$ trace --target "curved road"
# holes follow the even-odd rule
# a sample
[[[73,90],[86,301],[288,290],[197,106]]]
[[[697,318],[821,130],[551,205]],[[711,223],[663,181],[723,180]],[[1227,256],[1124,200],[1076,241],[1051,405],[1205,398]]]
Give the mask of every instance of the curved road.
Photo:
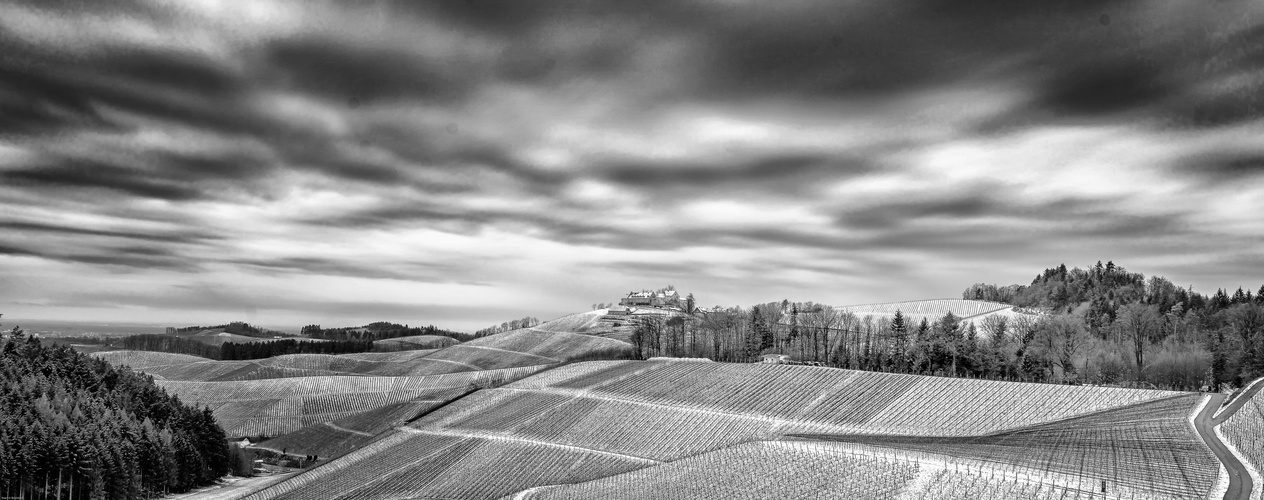
[[[1255,383],[1217,415],[1217,411],[1227,396],[1223,394],[1213,394],[1203,409],[1193,420],[1195,428],[1200,437],[1226,468],[1230,480],[1228,489],[1223,497],[1224,500],[1249,500],[1252,491],[1253,483],[1247,468],[1227,447],[1214,432],[1214,428],[1232,416],[1250,399],[1264,387],[1264,383]]]
[[[1264,387],[1264,378],[1255,381],[1248,385],[1245,391],[1241,394],[1228,406],[1222,409],[1216,416],[1213,424],[1218,425],[1222,423],[1235,413],[1249,400]]]

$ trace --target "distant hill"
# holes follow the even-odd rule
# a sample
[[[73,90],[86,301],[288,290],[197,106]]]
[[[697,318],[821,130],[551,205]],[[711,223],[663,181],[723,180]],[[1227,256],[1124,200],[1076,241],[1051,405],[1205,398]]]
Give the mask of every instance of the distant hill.
[[[566,315],[526,329],[543,332],[562,332],[601,337],[624,342],[630,342],[638,318],[657,317],[665,317],[683,314],[675,310],[650,307],[636,307],[626,308],[618,306]]]
[[[432,335],[416,335],[410,336],[388,338],[374,341],[374,350],[379,352],[402,351],[420,349],[435,349],[447,347],[461,342],[456,339],[448,336]]]
[[[473,335],[438,328],[433,325],[422,327],[414,327],[383,321],[361,326],[349,327],[323,328],[319,325],[306,325],[301,330],[301,334],[307,337],[334,340],[346,340],[350,339],[367,340],[380,340],[403,337],[434,336],[450,337],[460,341],[472,339]]]
[[[227,324],[211,326],[192,326],[176,328],[168,328],[166,333],[182,336],[204,336],[212,334],[228,334],[240,337],[263,338],[288,337],[294,335],[279,331],[266,329],[243,322],[232,322]]]
[[[543,367],[522,367],[507,370],[469,371],[456,374],[404,377],[360,376],[313,376],[220,382],[158,380],[157,384],[190,404],[205,405],[211,409],[230,438],[274,437],[297,431],[308,426],[323,424],[396,403],[411,402],[439,403],[480,386],[494,385],[525,376]]]
[[[1033,320],[1038,319],[1039,315],[1035,310],[1019,308],[1013,305],[997,302],[960,299],[930,299],[920,300],[843,306],[835,308],[841,312],[849,312],[862,319],[867,316],[890,319],[899,311],[905,318],[907,324],[916,325],[924,319],[931,323],[938,321],[950,312],[964,323],[973,323],[980,326],[985,318],[995,316],[1011,321],[1021,317]]]
[[[297,354],[238,361],[220,361],[179,354],[122,351],[97,353],[98,357],[135,368],[156,377],[158,383],[187,401],[211,406],[231,437],[274,437],[318,425],[307,433],[350,433],[339,442],[358,443],[371,426],[372,417],[356,417],[371,410],[389,418],[400,418],[458,396],[471,387],[503,384],[551,366],[587,359],[625,359],[631,356],[629,343],[566,330],[591,331],[599,315],[588,314],[540,325],[548,329],[527,328],[497,334],[460,343],[449,337],[429,335],[391,338],[375,342],[418,342],[439,347],[430,349],[333,355],[323,354]],[[282,444],[279,448],[310,451],[321,456],[342,449],[337,446],[316,447],[314,442],[305,447]],[[293,437],[281,443],[304,442],[305,438]]]

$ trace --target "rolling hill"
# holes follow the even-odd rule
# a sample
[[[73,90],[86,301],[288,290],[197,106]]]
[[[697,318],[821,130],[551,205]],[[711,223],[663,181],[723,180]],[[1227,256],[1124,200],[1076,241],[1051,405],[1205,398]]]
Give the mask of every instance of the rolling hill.
[[[707,488],[708,496],[767,498],[808,491],[811,484],[839,485],[838,498],[890,498],[890,493],[926,487],[915,479],[947,470],[945,462],[983,469],[990,467],[983,452],[952,455],[937,447],[953,436],[980,451],[1027,440],[1056,448],[1066,433],[1080,426],[1057,422],[1091,422],[1101,450],[1132,446],[1142,438],[1152,450],[1171,454],[1193,452],[1190,428],[1172,425],[1197,409],[1202,400],[1198,395],[1161,391],[1028,384],[885,374],[800,366],[653,361],[582,362],[548,370],[505,386],[477,391],[435,410],[334,461],[255,494],[250,498],[643,498],[647,495],[690,499],[689,488]],[[1216,471],[1199,464],[1196,453],[1190,460],[1155,465],[1131,459],[1115,461],[1111,478],[1149,478],[1153,483],[1118,486],[1157,493],[1203,488],[1215,480]],[[1047,459],[1044,451],[1005,468],[1025,488],[1032,478],[1074,492],[1066,477],[1068,459]],[[1136,415],[1157,413],[1158,433],[1129,433]],[[853,477],[854,489],[846,489],[843,477]],[[975,480],[967,472],[957,480]]]
[[[393,423],[403,423],[472,389],[507,383],[553,365],[584,358],[629,356],[630,345],[616,340],[568,332],[569,323],[549,326],[555,331],[521,329],[481,338],[461,345],[446,337],[408,339],[450,345],[437,349],[333,355],[323,354],[295,354],[255,360],[220,361],[180,354],[132,351],[102,352],[95,355],[112,363],[129,366],[154,376],[161,386],[187,402],[210,406],[230,437],[276,437],[302,430],[306,431],[278,442],[277,448],[306,451],[321,456],[335,455],[359,445]]]
[[[551,322],[433,349],[336,355],[302,354],[247,361],[222,361],[158,353],[109,352],[96,355],[153,374],[161,386],[191,403],[209,405],[231,437],[277,436],[255,446],[295,455],[318,455],[324,463],[289,479],[250,490],[255,499],[540,498],[1018,498],[1099,498],[1104,487],[1108,498],[1194,498],[1231,488],[1216,453],[1193,421],[1223,398],[1184,392],[990,381],[772,364],[719,363],[693,359],[618,360],[630,356],[630,344],[617,339],[629,319],[600,310],[565,316]],[[842,307],[858,316],[890,317],[898,308],[913,320],[937,319],[949,310],[969,321],[997,315],[1014,318],[1026,315],[1001,303],[947,299]],[[1264,448],[1253,391],[1233,403],[1243,408],[1218,429],[1254,472]],[[1244,487],[1260,491],[1259,480]]]
[[[653,315],[666,316],[680,313],[671,310],[648,307],[634,308],[631,315],[618,315],[610,314],[611,309],[601,309],[568,315],[528,328],[531,330],[548,333],[572,333],[605,338],[628,343],[635,327],[634,318]]]
[[[999,316],[1011,321],[1021,317],[1036,319],[1037,315],[1033,313],[1017,310],[1011,304],[975,300],[955,299],[932,299],[922,300],[868,304],[837,307],[835,309],[841,312],[849,312],[861,318],[868,317],[892,319],[897,310],[905,317],[908,324],[915,325],[923,319],[933,323],[950,312],[962,319],[963,322],[974,322],[977,326],[988,316]]]
[[[345,376],[317,376],[221,382],[158,380],[158,385],[186,402],[209,407],[229,437],[279,436],[313,425],[323,424],[390,405],[407,402],[429,404],[442,404],[455,395],[474,388],[492,386],[522,377],[544,367],[527,367],[499,370],[473,371],[452,374],[404,377]]]
[[[91,353],[90,355],[116,365],[127,365],[139,370],[150,367],[204,362],[213,360],[197,356],[184,354],[141,351],[117,350],[115,351],[104,351]]]
[[[374,342],[375,350],[389,351],[413,350],[418,349],[437,349],[451,346],[460,342],[451,337],[436,335],[416,335],[375,340]]]

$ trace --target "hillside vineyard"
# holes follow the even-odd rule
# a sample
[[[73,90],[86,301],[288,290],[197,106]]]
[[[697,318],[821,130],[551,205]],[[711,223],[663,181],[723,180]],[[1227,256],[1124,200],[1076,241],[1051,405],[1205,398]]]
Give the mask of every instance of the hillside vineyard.
[[[1220,480],[1216,458],[1202,445],[1188,420],[1208,402],[1208,396],[1167,391],[1046,385],[900,375],[812,367],[663,360],[584,362],[551,369],[506,385],[471,393],[389,432],[345,456],[251,495],[251,499],[391,498],[805,498],[944,498],[945,488],[960,492],[958,498],[977,498],[968,492],[1048,498],[1098,493],[1104,480],[1110,498],[1190,498],[1202,496]]]
[[[414,377],[324,376],[268,379],[231,382],[207,382],[158,380],[157,384],[188,402],[209,407],[229,437],[278,436],[299,430],[307,426],[329,422],[393,404],[409,402],[431,404],[441,404],[460,394],[484,386],[494,385],[519,378],[544,367],[523,367],[503,370],[470,371],[457,373]]]

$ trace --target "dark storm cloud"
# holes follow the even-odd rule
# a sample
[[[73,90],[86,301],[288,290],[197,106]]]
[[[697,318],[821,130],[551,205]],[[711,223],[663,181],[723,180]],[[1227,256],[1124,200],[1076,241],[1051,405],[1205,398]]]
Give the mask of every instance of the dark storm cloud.
[[[784,191],[802,191],[813,182],[835,181],[860,176],[874,171],[878,166],[859,158],[838,158],[824,155],[788,154],[748,160],[702,163],[677,163],[615,162],[597,170],[601,178],[621,185],[648,189],[652,191],[665,189],[690,191],[700,189],[719,191],[750,189],[778,195],[788,194]]]
[[[387,45],[361,46],[338,39],[310,37],[280,40],[268,45],[265,64],[275,83],[283,87],[301,90],[345,101],[350,108],[380,100],[415,99],[450,99],[471,88],[461,85],[466,79],[457,73],[457,65],[428,60],[417,52]]]
[[[87,64],[60,59],[55,55],[42,62],[20,61],[0,55],[0,134],[18,138],[81,130],[101,132],[130,132],[135,126],[112,122],[99,111],[105,106],[210,132],[256,138],[270,145],[277,159],[241,151],[211,154],[178,153],[148,150],[131,151],[133,166],[100,159],[58,158],[22,169],[0,173],[2,177],[17,184],[52,187],[105,188],[144,197],[180,201],[221,193],[223,185],[203,192],[202,180],[232,181],[250,189],[249,183],[278,169],[277,158],[292,165],[353,180],[381,184],[397,184],[408,178],[392,167],[350,157],[335,150],[336,141],[327,135],[310,130],[307,123],[293,123],[251,107],[248,97],[257,90],[257,83],[195,55],[158,50],[135,49],[90,60]]]
[[[1154,245],[1156,240],[1177,235],[1191,236],[1200,232],[1189,221],[1193,213],[1183,209],[1157,209],[1150,213],[1137,213],[1121,206],[1118,200],[1070,195],[1046,201],[1037,202],[980,193],[957,196],[930,197],[917,201],[899,200],[863,208],[850,209],[837,218],[838,227],[848,233],[857,230],[863,231],[854,237],[840,238],[834,245],[862,256],[892,251],[932,251],[949,259],[1010,258],[1017,254],[1042,251],[1041,247],[1054,244],[1094,248],[1106,241],[1136,242],[1129,249],[1137,255],[1152,254],[1171,250]],[[1046,241],[1049,235],[1057,235],[1055,241]]]
[[[124,247],[110,247],[104,248],[93,254],[79,253],[71,253],[62,255],[52,254],[40,255],[44,258],[55,260],[103,266],[107,269],[112,268],[127,268],[145,270],[161,269],[190,272],[202,268],[199,264],[191,261],[186,257],[171,250],[149,246],[128,246]]]
[[[838,222],[842,227],[852,229],[878,230],[896,228],[928,217],[950,219],[972,218],[991,214],[1004,208],[984,193],[936,199],[930,198],[916,201],[898,200],[865,209],[849,209],[839,217]]]
[[[704,16],[713,12],[705,2],[665,0],[650,0],[628,4],[616,2],[592,2],[581,0],[554,0],[535,2],[521,2],[513,0],[439,0],[431,2],[396,1],[389,2],[396,8],[429,18],[435,16],[489,34],[503,36],[521,36],[551,21],[588,22],[606,20],[613,22],[651,22],[662,25],[677,26],[691,26]]]
[[[158,270],[193,271],[200,269],[200,265],[172,250],[155,246],[104,246],[95,248],[95,253],[85,252],[80,248],[51,247],[38,250],[13,246],[0,245],[0,255],[35,257],[55,262],[88,264],[110,272],[146,270]]]
[[[66,235],[105,236],[105,237],[169,243],[181,243],[185,244],[200,243],[223,238],[215,235],[198,233],[193,231],[167,232],[148,232],[121,230],[107,230],[29,222],[9,221],[0,221],[0,229],[19,231],[28,231]]]
[[[25,50],[0,56],[0,104],[15,114],[0,123],[10,133],[64,132],[77,127],[115,129],[123,127],[102,117],[100,107],[108,106],[160,119],[226,131],[261,131],[266,129],[255,114],[240,106],[249,84],[239,75],[199,55],[181,51],[132,47],[118,49],[87,58],[71,56],[43,49]],[[0,39],[0,45],[11,49],[22,42]]]
[[[26,248],[10,245],[0,244],[0,255],[17,256],[25,256],[40,257],[39,253]]]
[[[0,56],[0,137],[16,135],[32,135],[83,127],[102,128],[113,126],[91,104],[91,100],[78,86],[37,73],[41,70],[30,63],[16,64],[5,56]],[[0,42],[0,48],[13,49],[13,45]]]
[[[291,273],[381,279],[407,280],[416,282],[478,284],[459,280],[460,277],[468,273],[469,269],[463,266],[452,264],[413,262],[395,263],[389,269],[352,261],[335,259],[304,257],[287,257],[272,259],[230,259],[225,262],[244,265],[264,270],[270,270]]]
[[[778,94],[788,99],[851,99],[894,94],[964,82],[985,83],[990,80],[1028,86],[1034,90],[1034,99],[1007,119],[1008,124],[1026,125],[1034,113],[1037,123],[1065,117],[1099,117],[1143,108],[1151,116],[1179,125],[1208,126],[1260,118],[1260,80],[1210,92],[1199,86],[1210,79],[1225,78],[1264,68],[1264,32],[1257,26],[1234,30],[1231,9],[1247,5],[1237,1],[1221,5],[1223,14],[1192,22],[1187,17],[1158,15],[1143,2],[956,2],[923,1],[881,5],[840,5],[828,2],[796,10],[802,3],[777,4],[775,13],[759,7],[726,11],[698,29],[710,63],[698,86],[707,95],[721,95],[731,99]],[[1229,30],[1228,35],[1215,35],[1212,30]]]
[[[93,71],[102,77],[125,78],[137,84],[150,85],[161,88],[179,89],[190,94],[209,99],[231,99],[244,93],[250,85],[242,76],[203,56],[185,51],[178,51],[167,49],[151,49],[132,48],[104,54],[91,64]]]
[[[440,160],[450,165],[471,165],[485,167],[497,172],[507,174],[525,182],[530,187],[537,189],[539,193],[550,193],[550,188],[556,188],[561,183],[570,179],[573,175],[562,172],[552,172],[535,167],[527,163],[514,159],[509,153],[504,146],[485,144],[472,144],[464,147],[456,148]]]
[[[120,193],[137,197],[174,201],[184,201],[223,196],[225,184],[249,183],[274,171],[276,166],[272,160],[247,151],[231,151],[215,153],[185,153],[149,150],[151,151],[129,151],[120,158],[89,158],[50,155],[21,164],[10,170],[0,171],[0,179],[12,186],[40,189],[53,193],[64,193],[66,189]]]
[[[851,100],[938,87],[961,81],[983,83],[992,80],[1032,87],[1035,97],[1009,120],[1039,114],[1037,122],[1067,117],[1098,117],[1139,109],[1178,125],[1217,125],[1261,117],[1259,81],[1209,92],[1198,86],[1209,79],[1225,78],[1264,67],[1264,33],[1259,26],[1235,27],[1235,12],[1248,4],[1231,1],[1205,11],[1162,15],[1145,2],[950,2],[926,0],[894,4],[794,1],[771,4],[722,5],[704,2],[659,2],[638,13],[625,12],[620,7],[586,2],[445,2],[422,8],[494,36],[523,37],[567,23],[578,25],[616,18],[619,26],[632,26],[646,39],[666,34],[687,37],[702,64],[690,68],[694,88],[686,91],[692,98],[718,101],[778,98],[790,100]]]
[[[1167,170],[1181,176],[1199,181],[1206,185],[1240,185],[1245,181],[1264,178],[1264,151],[1254,152],[1215,151],[1192,155],[1182,158],[1174,159]]]
[[[30,188],[44,188],[56,193],[66,189],[97,190],[122,193],[134,196],[172,201],[186,201],[201,197],[202,193],[194,186],[154,177],[151,173],[141,169],[92,160],[64,158],[50,163],[0,172],[0,178],[6,185]]]
[[[896,93],[972,77],[1002,56],[1031,52],[1048,43],[1048,20],[1095,19],[1103,6],[1072,5],[1067,3],[1043,3],[1038,7],[1021,2],[955,2],[924,1],[893,4],[841,4],[834,2],[796,2],[734,10],[720,28],[707,37],[715,72],[714,81],[730,81],[732,90],[760,93],[784,93],[811,98],[847,98],[859,95]]]
[[[491,216],[482,215],[449,209],[445,210],[438,206],[426,206],[421,203],[409,203],[405,204],[357,210],[350,210],[331,216],[316,216],[299,218],[298,222],[311,225],[338,228],[379,228],[405,226],[418,222],[428,221],[433,222],[444,222],[448,221],[476,223],[485,223],[493,220]]]
[[[1131,239],[1149,238],[1161,235],[1181,234],[1189,236],[1196,236],[1198,232],[1187,225],[1185,214],[1116,214],[1112,216],[1097,218],[1089,218],[1079,223],[1072,225],[1073,234],[1080,236],[1119,238],[1124,240]]]
[[[133,0],[13,0],[13,3],[45,11],[64,14],[73,13],[91,12],[109,14],[123,14],[137,16],[151,17],[160,15],[161,11]]]
[[[1149,105],[1168,97],[1172,91],[1163,80],[1162,71],[1157,62],[1140,60],[1120,60],[1116,59],[1072,68],[1067,72],[1053,76],[1042,86],[1040,100],[1037,105],[1061,113],[1077,115],[1101,115]]]

